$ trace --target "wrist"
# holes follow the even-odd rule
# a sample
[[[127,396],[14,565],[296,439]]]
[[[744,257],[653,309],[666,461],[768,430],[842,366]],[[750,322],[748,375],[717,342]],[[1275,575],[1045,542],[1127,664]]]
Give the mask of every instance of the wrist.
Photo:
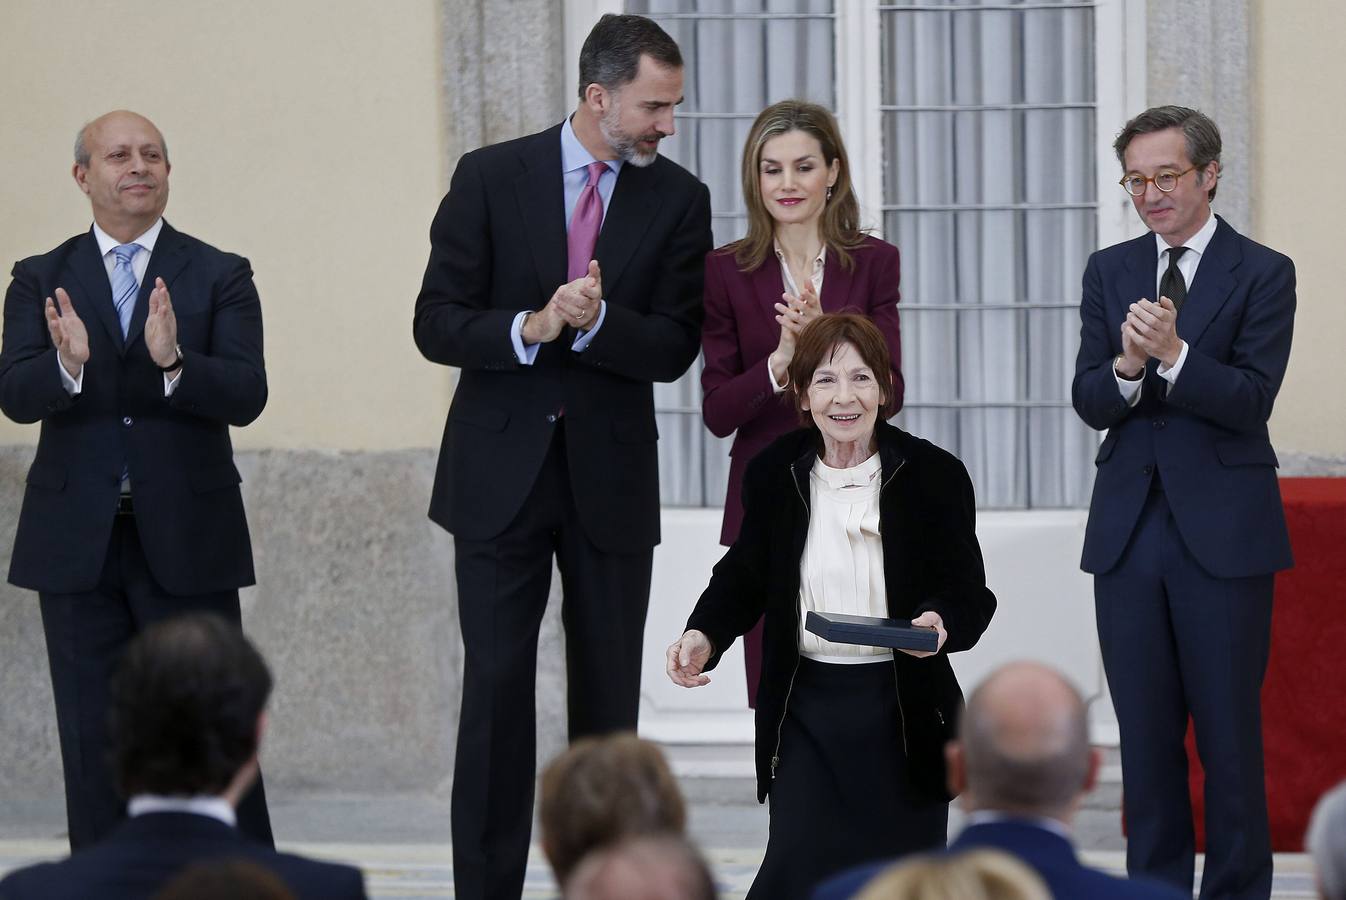
[[[1143,363],[1139,365],[1135,365],[1128,359],[1124,353],[1116,355],[1113,361],[1113,369],[1116,376],[1124,380],[1131,381],[1136,381],[1141,379],[1144,367]]]
[[[156,359],[152,360],[164,374],[172,374],[178,371],[182,366],[184,357],[180,344],[175,344],[173,348],[173,355],[170,361],[163,363]]]

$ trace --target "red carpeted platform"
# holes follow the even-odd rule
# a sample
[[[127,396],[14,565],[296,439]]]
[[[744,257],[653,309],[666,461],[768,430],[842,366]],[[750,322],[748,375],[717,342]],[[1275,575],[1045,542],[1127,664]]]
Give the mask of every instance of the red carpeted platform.
[[[1269,813],[1273,849],[1278,852],[1301,852],[1310,813],[1321,793],[1346,778],[1346,478],[1283,478],[1280,482],[1296,567],[1277,576],[1274,599],[1271,655],[1262,695],[1263,727]],[[1203,776],[1189,728],[1188,752],[1192,767],[1191,792],[1199,849],[1204,847]]]

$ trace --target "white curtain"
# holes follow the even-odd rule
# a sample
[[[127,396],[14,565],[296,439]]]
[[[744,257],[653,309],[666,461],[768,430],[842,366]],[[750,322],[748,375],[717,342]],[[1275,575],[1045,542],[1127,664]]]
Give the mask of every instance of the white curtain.
[[[966,463],[983,507],[1080,506],[1087,502],[1093,441],[1068,404],[1078,332],[1079,279],[1090,248],[1095,247],[1093,11],[1089,4],[1062,1],[1055,10],[1040,0],[1022,9],[1004,9],[1005,4],[900,0],[886,3],[881,13],[885,157],[884,199],[886,236],[903,250],[903,328],[907,407],[896,420],[904,427],[951,450]]]
[[[967,464],[983,508],[1082,506],[1087,503],[1095,441],[1068,406],[1076,346],[1080,274],[1096,239],[1093,4],[1070,0],[1006,9],[1004,0],[883,0],[881,7],[884,234],[902,250],[902,327],[907,406],[897,424],[951,450]],[[738,169],[742,142],[753,117],[770,102],[799,96],[834,108],[836,37],[832,0],[627,0],[626,11],[652,16],[677,40],[688,66],[677,135],[664,142],[664,153],[696,173],[711,189],[716,246],[735,239],[745,231]],[[681,381],[654,386],[660,433],[661,493],[666,505],[715,506],[723,504],[730,442],[713,438],[700,422],[700,361]]]

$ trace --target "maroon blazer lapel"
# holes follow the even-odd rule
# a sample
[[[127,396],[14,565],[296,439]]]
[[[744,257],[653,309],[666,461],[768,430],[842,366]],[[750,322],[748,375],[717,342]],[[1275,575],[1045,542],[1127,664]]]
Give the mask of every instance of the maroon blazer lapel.
[[[853,266],[848,270],[842,267],[834,251],[829,248],[824,261],[824,279],[820,300],[823,311],[827,313],[839,312],[851,306],[850,297],[853,279],[860,265],[861,255],[852,254]]]

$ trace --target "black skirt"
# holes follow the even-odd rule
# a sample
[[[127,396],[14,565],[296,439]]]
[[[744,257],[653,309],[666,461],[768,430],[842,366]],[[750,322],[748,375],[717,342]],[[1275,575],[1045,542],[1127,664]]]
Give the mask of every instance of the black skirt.
[[[801,657],[780,734],[779,759],[769,793],[770,813],[769,839],[763,863],[748,894],[749,900],[808,897],[818,882],[851,866],[946,846],[948,803],[931,801],[913,791],[908,777],[894,667],[890,662],[863,664],[827,664]]]

